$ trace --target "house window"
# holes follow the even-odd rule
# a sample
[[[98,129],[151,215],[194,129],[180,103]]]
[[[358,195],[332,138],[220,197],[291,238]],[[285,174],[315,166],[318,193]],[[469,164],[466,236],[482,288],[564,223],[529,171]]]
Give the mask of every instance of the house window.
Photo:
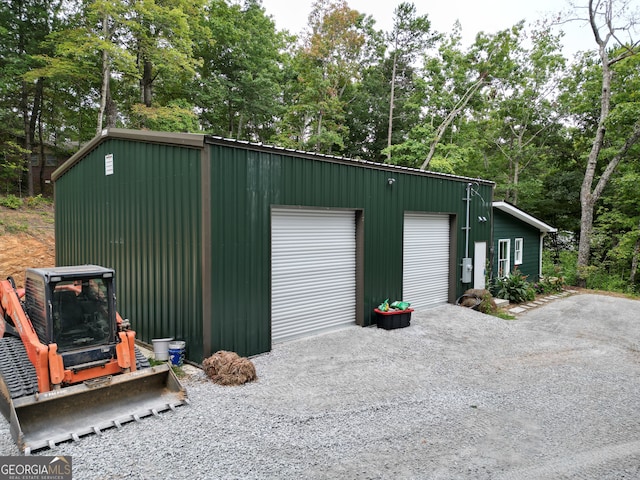
[[[503,240],[499,240],[498,245],[498,277],[502,278],[510,274],[510,239],[505,239]]]
[[[523,239],[521,238],[517,238],[515,239],[514,250],[514,264],[516,265],[520,265],[522,264],[523,252]]]
[[[48,166],[55,166],[57,165],[57,161],[55,156],[53,155],[46,155],[45,165]]]

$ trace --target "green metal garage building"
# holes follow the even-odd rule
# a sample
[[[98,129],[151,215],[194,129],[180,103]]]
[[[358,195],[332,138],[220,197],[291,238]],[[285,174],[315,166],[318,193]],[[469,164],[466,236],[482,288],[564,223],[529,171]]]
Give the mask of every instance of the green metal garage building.
[[[221,348],[248,355],[269,351],[275,343],[354,324],[366,326],[376,322],[372,310],[386,298],[408,300],[416,310],[454,301],[465,289],[483,285],[491,237],[492,182],[241,142],[203,135],[109,129],[89,143],[53,173],[55,192],[56,264],[61,265],[92,263],[116,268],[119,312],[130,319],[141,341],[170,336],[187,342],[187,358],[197,362]]]

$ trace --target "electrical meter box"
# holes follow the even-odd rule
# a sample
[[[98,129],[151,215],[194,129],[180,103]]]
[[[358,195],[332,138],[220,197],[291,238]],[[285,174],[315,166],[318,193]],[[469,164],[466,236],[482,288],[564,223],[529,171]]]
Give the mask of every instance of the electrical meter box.
[[[462,279],[462,283],[471,283],[472,281],[472,272],[473,268],[472,263],[472,258],[463,258],[462,261],[462,273],[461,277]]]

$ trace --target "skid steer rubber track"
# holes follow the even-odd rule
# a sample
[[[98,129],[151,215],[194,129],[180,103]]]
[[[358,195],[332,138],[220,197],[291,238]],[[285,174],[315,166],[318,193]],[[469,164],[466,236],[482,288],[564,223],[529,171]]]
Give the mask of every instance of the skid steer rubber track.
[[[102,430],[114,427],[119,428],[125,423],[138,420],[147,416],[159,416],[159,413],[188,403],[186,392],[167,363],[151,367],[147,359],[136,349],[137,371],[111,376],[107,376],[44,393],[38,393],[35,370],[29,360],[21,340],[14,337],[0,338],[0,409],[9,422],[12,437],[24,455],[43,448],[52,448],[58,443],[71,440],[78,441],[83,435],[100,434]]]
[[[37,376],[33,365],[28,358],[26,350],[20,338],[8,336],[0,339],[0,410],[10,424],[10,431],[14,440],[21,436],[20,427],[13,406],[13,400],[38,393]]]
[[[150,364],[148,360],[137,347],[135,347],[136,365],[136,369],[139,370],[147,368],[150,368]]]
[[[9,398],[15,399],[38,392],[38,384],[35,370],[32,364],[28,358],[27,353],[20,338],[8,336],[0,339],[0,375],[7,387]]]

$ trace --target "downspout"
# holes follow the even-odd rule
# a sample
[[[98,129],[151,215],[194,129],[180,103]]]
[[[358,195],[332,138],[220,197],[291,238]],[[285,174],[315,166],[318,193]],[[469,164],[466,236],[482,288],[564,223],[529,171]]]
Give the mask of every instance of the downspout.
[[[461,276],[461,283],[466,284],[472,283],[472,271],[473,269],[472,260],[469,256],[469,246],[470,224],[470,199],[472,183],[467,183],[466,190],[466,198],[464,199],[466,202],[466,221],[464,229],[465,231],[465,256],[462,260],[461,269],[462,269]]]
[[[470,221],[470,192],[472,184],[467,182],[466,191],[466,221],[464,229],[465,229],[465,258],[469,258],[469,243]]]
[[[202,290],[201,297],[202,319],[202,340],[203,357],[207,357],[214,353],[212,344],[213,330],[213,322],[217,320],[215,311],[213,307],[211,273],[213,266],[211,251],[212,231],[212,225],[210,209],[212,189],[211,182],[211,148],[205,139],[201,150],[200,167],[200,184],[201,191],[200,196],[201,214],[201,249],[200,253],[201,265],[201,277],[200,281]]]

